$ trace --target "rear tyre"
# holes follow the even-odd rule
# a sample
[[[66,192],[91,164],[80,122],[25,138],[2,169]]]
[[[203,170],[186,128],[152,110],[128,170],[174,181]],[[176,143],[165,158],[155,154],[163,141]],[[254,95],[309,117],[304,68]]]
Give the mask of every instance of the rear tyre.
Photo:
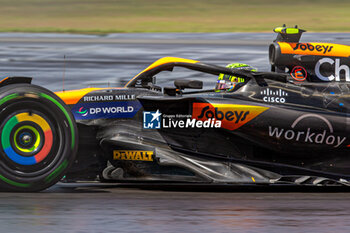
[[[77,148],[77,128],[73,117],[68,107],[52,92],[38,86],[27,84],[15,84],[0,88],[0,186],[6,190],[17,191],[39,191],[47,188],[53,185],[59,181],[74,161]]]

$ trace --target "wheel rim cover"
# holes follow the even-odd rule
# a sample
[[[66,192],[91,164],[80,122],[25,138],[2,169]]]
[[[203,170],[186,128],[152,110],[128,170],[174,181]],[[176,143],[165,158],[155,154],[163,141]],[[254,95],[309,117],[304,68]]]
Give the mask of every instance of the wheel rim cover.
[[[24,112],[15,115],[8,120],[4,126],[2,131],[1,140],[1,144],[4,151],[9,159],[18,164],[23,165],[33,165],[39,163],[47,157],[52,147],[53,143],[53,135],[52,130],[49,124],[43,117],[39,115],[34,113],[30,114],[28,112]],[[41,136],[39,132],[33,125],[37,126],[43,133]],[[20,127],[17,126],[21,123]]]

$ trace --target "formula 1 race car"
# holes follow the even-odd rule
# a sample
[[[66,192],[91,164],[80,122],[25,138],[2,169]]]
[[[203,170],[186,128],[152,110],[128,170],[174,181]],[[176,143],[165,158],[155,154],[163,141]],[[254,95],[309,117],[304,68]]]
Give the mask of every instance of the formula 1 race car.
[[[0,183],[3,188],[18,191],[38,191],[51,186],[63,178],[67,181],[96,180],[104,182],[192,182],[206,184],[220,183],[225,184],[289,184],[312,185],[349,185],[350,173],[348,112],[350,87],[345,81],[327,74],[331,69],[324,63],[337,64],[346,60],[343,49],[340,54],[336,53],[339,45],[303,44],[288,40],[300,34],[300,29],[279,28],[278,40],[270,46],[270,60],[276,72],[259,72],[233,69],[203,63],[193,60],[168,57],[159,59],[137,75],[121,88],[90,88],[53,93],[43,88],[30,84],[31,78],[6,78],[0,82],[1,136]],[[177,67],[217,76],[221,74],[238,77],[242,80],[229,90],[221,89],[202,90],[203,81],[176,79],[173,87],[161,87],[157,85],[155,76],[164,71],[171,71]],[[314,73],[309,71],[315,61],[319,70]],[[320,74],[328,79],[313,80]],[[342,64],[337,68],[346,71],[347,65]],[[313,53],[302,49],[314,48]]]

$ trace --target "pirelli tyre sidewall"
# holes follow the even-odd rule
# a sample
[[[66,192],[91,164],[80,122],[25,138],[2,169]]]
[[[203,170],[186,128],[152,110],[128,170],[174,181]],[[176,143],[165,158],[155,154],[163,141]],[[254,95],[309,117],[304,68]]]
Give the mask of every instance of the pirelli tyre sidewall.
[[[38,86],[27,84],[14,84],[0,88],[0,188],[13,191],[37,191],[45,189],[53,185],[59,181],[74,161],[77,148],[77,126],[69,108],[65,105],[63,101],[50,91]]]

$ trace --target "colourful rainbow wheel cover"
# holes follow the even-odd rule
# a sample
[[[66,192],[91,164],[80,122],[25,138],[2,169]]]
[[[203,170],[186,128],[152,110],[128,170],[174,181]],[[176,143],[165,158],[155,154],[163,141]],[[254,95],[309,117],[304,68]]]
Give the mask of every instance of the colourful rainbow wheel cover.
[[[45,159],[48,155],[53,145],[53,135],[51,127],[45,119],[39,115],[33,113],[23,112],[15,115],[8,120],[4,126],[1,135],[1,144],[4,151],[8,158],[14,162],[21,165],[33,165],[38,163]],[[36,127],[38,127],[43,133],[42,135]]]

